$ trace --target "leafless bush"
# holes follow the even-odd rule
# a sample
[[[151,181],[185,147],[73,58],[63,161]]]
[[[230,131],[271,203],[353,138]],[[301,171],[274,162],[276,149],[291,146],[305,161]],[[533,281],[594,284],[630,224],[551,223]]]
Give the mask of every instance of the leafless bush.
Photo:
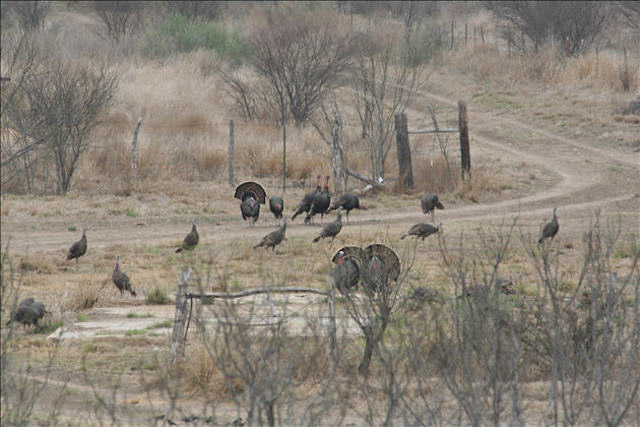
[[[412,103],[419,89],[423,75],[421,68],[408,66],[405,54],[398,54],[395,37],[387,35],[378,40],[371,40],[367,37],[360,37],[358,63],[355,77],[356,93],[354,97],[354,106],[362,123],[363,134],[369,144],[370,171],[373,178],[384,177],[386,158],[392,146],[392,137],[394,122],[394,116],[405,111]]]
[[[163,3],[169,12],[179,13],[191,20],[199,19],[214,20],[220,16],[224,2],[218,1],[199,1],[168,1]]]
[[[144,2],[138,1],[95,1],[94,6],[98,15],[106,27],[106,37],[116,44],[124,38],[133,34],[141,28],[143,21],[143,17],[142,13],[144,6]]]
[[[31,74],[24,79],[19,91],[7,104],[3,118],[9,128],[17,133],[19,141],[26,141],[26,147],[45,145],[53,160],[56,173],[56,192],[61,195],[69,191],[73,174],[80,156],[89,145],[89,137],[96,124],[96,119],[109,107],[118,81],[116,74],[103,68],[94,71],[90,65],[80,65],[76,66],[55,62],[50,64],[38,74]]]
[[[263,99],[267,107],[271,106],[275,118],[281,122],[284,118],[284,109],[292,116],[297,126],[306,121],[331,89],[342,84],[341,78],[348,67],[351,59],[352,50],[345,31],[329,16],[290,14],[275,14],[269,13],[263,26],[255,32],[252,38],[252,52],[249,61],[262,80],[264,88]]]
[[[517,2],[496,1],[488,3],[488,7],[501,26],[506,37],[507,26],[511,25],[527,38],[530,45],[536,53],[543,44],[552,39],[562,43],[569,42],[569,54],[574,55],[583,53],[597,42],[605,30],[610,14],[610,7],[604,2],[593,3],[590,8],[584,7],[584,3],[579,1],[564,1],[553,4],[541,1]],[[512,37],[511,42],[524,51],[526,50],[522,38]]]
[[[640,4],[635,1],[617,1],[616,5],[621,16],[626,25],[633,30],[636,35],[640,35]]]
[[[7,12],[13,15],[16,19],[21,27],[28,32],[42,30],[44,27],[44,23],[49,11],[51,4],[49,1],[15,1],[13,2],[7,2]]]
[[[238,69],[232,69],[223,65],[218,68],[218,73],[226,85],[222,88],[234,101],[240,115],[246,119],[252,120],[258,117],[258,95],[259,90],[255,85],[240,77]]]

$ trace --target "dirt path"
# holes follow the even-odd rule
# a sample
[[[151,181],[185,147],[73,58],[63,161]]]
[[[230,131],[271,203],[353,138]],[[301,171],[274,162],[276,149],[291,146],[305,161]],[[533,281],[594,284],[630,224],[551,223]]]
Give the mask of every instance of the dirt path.
[[[446,210],[442,216],[448,225],[463,222],[497,220],[514,216],[544,218],[548,217],[552,206],[559,206],[560,218],[572,216],[587,209],[606,208],[611,212],[631,214],[633,227],[633,212],[640,208],[640,202],[636,196],[633,182],[640,180],[640,153],[626,153],[593,146],[586,142],[557,135],[551,131],[532,126],[514,118],[483,111],[470,106],[469,115],[472,126],[472,153],[498,157],[507,162],[534,164],[555,175],[558,179],[551,188],[518,197],[489,204],[469,205]],[[181,240],[185,234],[185,226],[181,224],[154,223],[152,218],[143,226],[98,222],[90,225],[90,246],[103,248],[116,244],[170,244]],[[28,230],[15,224],[3,224],[3,245],[11,237],[11,246],[16,252],[41,251],[64,251],[70,244],[68,231],[52,231]],[[379,228],[382,218],[385,225],[403,227],[425,220],[417,204],[404,209],[385,212],[358,212],[351,217],[351,227],[357,226],[365,230]],[[274,227],[269,220],[249,229],[243,222],[220,225],[202,224],[200,228],[202,236],[215,242],[223,242],[241,238],[257,240]],[[317,233],[317,228],[291,223],[287,231],[289,236],[310,236]],[[422,103],[431,100],[442,104],[456,105],[451,101],[433,93],[423,93]],[[622,166],[625,170],[612,179],[610,170]],[[416,108],[409,113],[416,121],[420,116],[420,112]],[[517,135],[524,130],[531,136],[525,140]]]

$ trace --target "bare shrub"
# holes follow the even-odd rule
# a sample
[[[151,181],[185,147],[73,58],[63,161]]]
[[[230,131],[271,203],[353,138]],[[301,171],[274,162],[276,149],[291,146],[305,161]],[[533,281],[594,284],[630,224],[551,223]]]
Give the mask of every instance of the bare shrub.
[[[103,68],[94,71],[90,65],[68,65],[57,61],[49,64],[42,72],[24,79],[24,83],[19,93],[12,99],[7,107],[6,117],[9,127],[17,131],[22,139],[29,141],[42,141],[51,155],[56,174],[56,194],[63,194],[69,191],[78,160],[90,143],[89,137],[96,124],[97,119],[110,105],[118,80],[116,74]],[[43,124],[34,129],[33,123]]]
[[[262,80],[264,89],[263,100],[275,119],[284,124],[285,113],[290,114],[297,126],[305,122],[323,100],[328,91],[342,84],[341,78],[349,65],[352,52],[346,33],[339,25],[335,16],[314,14],[284,13],[269,13],[265,21],[252,37],[252,54],[249,61]]]
[[[487,7],[491,11],[501,27],[505,37],[507,32],[507,26],[511,25],[527,37],[534,52],[538,52],[545,42],[554,39],[559,42],[568,42],[569,54],[574,55],[584,53],[592,46],[597,43],[604,31],[610,15],[610,7],[604,2],[593,3],[593,7],[585,8],[583,3],[579,1],[566,1],[556,4],[541,1],[519,2],[493,1],[488,3]],[[520,39],[512,38],[511,42],[522,50],[527,50]]]
[[[190,20],[200,19],[211,20],[217,19],[220,15],[223,8],[223,2],[219,1],[184,1],[167,1],[163,3],[169,12],[181,14]]]
[[[44,23],[49,11],[51,4],[49,1],[17,1],[13,2],[7,2],[7,11],[14,16],[22,28],[28,32],[41,30],[44,29]]]
[[[115,43],[118,43],[126,37],[134,34],[141,28],[143,21],[143,17],[142,13],[144,6],[144,2],[138,1],[95,1],[94,6],[96,11],[106,28],[106,37]]]

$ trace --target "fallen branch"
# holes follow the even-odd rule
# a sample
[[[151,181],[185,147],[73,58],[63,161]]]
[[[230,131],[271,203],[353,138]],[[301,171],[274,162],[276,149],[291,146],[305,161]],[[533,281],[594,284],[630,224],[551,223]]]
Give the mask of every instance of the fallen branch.
[[[379,190],[384,190],[385,187],[381,184],[373,180],[358,173],[347,168],[345,169],[346,173],[354,178],[367,183],[371,185],[375,188]]]

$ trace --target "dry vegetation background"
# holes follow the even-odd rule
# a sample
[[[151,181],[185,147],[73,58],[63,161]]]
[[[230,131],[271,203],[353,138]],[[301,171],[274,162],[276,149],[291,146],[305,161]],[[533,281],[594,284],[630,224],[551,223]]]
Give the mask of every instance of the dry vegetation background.
[[[637,195],[602,217],[587,211],[561,217],[561,233],[550,248],[531,245],[547,212],[516,224],[456,223],[443,235],[397,249],[406,269],[391,316],[378,341],[369,376],[356,375],[365,343],[346,296],[342,295],[337,363],[326,356],[324,301],[254,299],[244,304],[201,306],[198,317],[217,320],[199,324],[190,340],[184,365],[169,365],[167,335],[177,279],[182,266],[189,265],[205,291],[235,291],[262,286],[304,285],[326,290],[330,258],[341,244],[385,243],[400,248],[396,235],[410,226],[392,216],[417,207],[424,191],[436,191],[449,209],[498,202],[551,189],[562,180],[556,171],[523,159],[501,158],[473,139],[475,126],[490,129],[499,139],[537,142],[532,132],[509,131],[509,120],[518,120],[611,151],[631,153],[640,146],[640,112],[628,110],[637,101],[640,79],[637,8],[633,2],[611,2],[604,29],[592,45],[567,55],[565,41],[549,38],[536,49],[521,44],[522,34],[513,27],[511,47],[495,10],[473,2],[298,2],[133,2],[124,28],[105,24],[114,2],[24,2],[48,7],[43,20],[22,20],[11,2],[2,2],[2,75],[13,79],[2,83],[2,298],[3,424],[80,423],[78,413],[94,424],[226,423],[241,418],[251,424],[308,425],[590,424],[633,425],[640,413],[638,401],[640,331],[638,258],[637,169],[608,163],[602,190],[626,186]],[[256,241],[271,228],[240,232],[240,216],[228,182],[229,119],[235,122],[236,182],[254,178],[264,184],[270,196],[280,191],[282,172],[282,121],[252,63],[251,40],[271,17],[284,15],[306,22],[331,22],[337,34],[353,34],[383,42],[394,36],[393,53],[412,60],[410,70],[420,70],[413,102],[405,106],[411,129],[432,127],[426,105],[433,104],[441,127],[457,127],[456,109],[443,101],[462,100],[497,119],[494,125],[471,120],[472,181],[460,181],[457,135],[437,142],[434,168],[429,166],[431,136],[411,135],[415,189],[398,191],[394,135],[385,165],[386,191],[362,196],[367,224],[343,228],[336,244],[312,248],[309,242],[316,229],[295,234],[292,228],[276,255],[251,250]],[[60,64],[71,69],[103,70],[117,82],[110,101],[97,114],[85,139],[67,191],[60,191],[54,153],[47,145],[37,145],[28,156],[10,160],[16,150],[37,140],[30,134],[25,138],[8,123],[7,97],[31,57],[35,76]],[[331,174],[330,149],[311,123],[322,121],[317,112],[299,125],[287,116],[287,212],[313,187],[316,175]],[[370,177],[369,139],[363,137],[355,77],[345,72],[325,98],[326,111],[340,110],[347,167]],[[32,294],[51,311],[36,331],[5,326],[13,303]],[[138,321],[141,326],[84,339],[47,340],[47,335],[59,327],[92,322],[119,323]],[[110,280],[116,254],[133,280],[139,299],[121,299]],[[202,241],[196,252],[178,256],[172,253],[196,214],[200,218]],[[66,250],[87,223],[90,250],[77,266],[64,260]],[[140,116],[137,192],[130,191],[131,134]],[[41,238],[44,249],[31,250],[4,237],[7,229]],[[439,303],[411,302],[411,290],[426,283],[438,293]],[[479,281],[495,291],[465,303],[455,297]],[[254,98],[244,106],[230,87],[230,77],[250,87]],[[504,296],[498,291],[497,276],[513,279],[519,294]],[[274,315],[297,326],[248,327]],[[109,242],[110,230],[127,229],[126,240]],[[361,314],[378,326],[380,311]],[[272,219],[264,206],[260,222],[269,225]],[[349,178],[347,189],[360,189],[364,184]],[[12,53],[19,44],[24,49],[14,64]]]

